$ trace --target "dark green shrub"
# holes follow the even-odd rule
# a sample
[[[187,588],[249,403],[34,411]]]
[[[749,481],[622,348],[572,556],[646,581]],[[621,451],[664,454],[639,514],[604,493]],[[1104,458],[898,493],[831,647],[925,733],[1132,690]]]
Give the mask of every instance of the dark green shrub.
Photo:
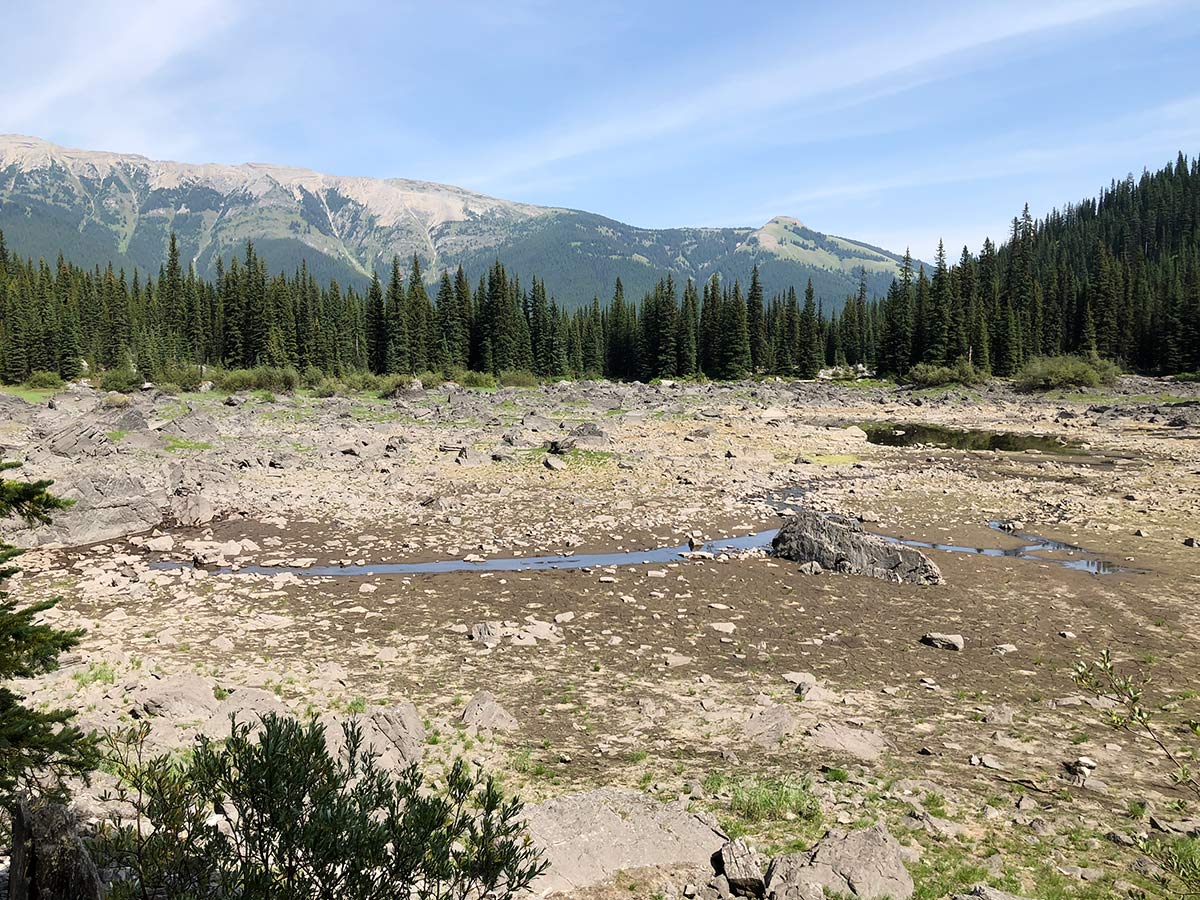
[[[312,386],[312,396],[323,399],[335,396],[338,392],[338,384],[330,378],[323,378]]]
[[[903,378],[904,382],[920,388],[937,387],[954,384],[971,387],[986,383],[989,376],[965,358],[960,358],[951,366],[937,366],[926,363],[920,363],[910,369]]]
[[[229,740],[220,743],[199,737],[189,758],[145,757],[146,726],[109,738],[108,767],[123,785],[119,796],[149,828],[116,819],[103,823],[93,843],[99,863],[129,870],[130,880],[113,886],[113,900],[153,897],[169,900],[308,900],[317,896],[347,900],[474,900],[481,897],[510,898],[523,891],[546,866],[524,832],[522,803],[504,797],[492,780],[470,770],[460,759],[437,785],[427,783],[415,765],[394,777],[362,748],[362,735],[352,722],[344,726],[346,753],[330,755],[322,725],[268,714],[258,733],[248,724],[233,723]]]
[[[56,390],[61,389],[64,385],[63,379],[57,372],[41,370],[33,372],[25,382],[24,386],[31,389],[42,390]]]
[[[198,391],[201,382],[206,379],[200,366],[181,363],[169,363],[164,365],[153,375],[157,387],[165,392],[164,383],[178,386],[179,390],[190,392]]]
[[[144,382],[142,377],[130,367],[118,367],[120,368],[109,369],[103,372],[100,378],[100,388],[105,391],[113,391],[121,393],[129,393],[140,388]]]
[[[521,387],[525,388],[536,387],[539,385],[539,379],[534,373],[527,370],[506,370],[499,375],[499,384],[504,387]]]
[[[1089,359],[1076,356],[1057,356],[1053,357],[1039,357],[1029,360],[1014,377],[1015,386],[1020,390],[1028,392],[1040,392],[1070,388],[1091,388],[1114,384],[1121,370],[1111,361],[1094,358]]]
[[[18,570],[14,563],[22,551],[0,540],[0,810],[10,809],[19,794],[61,794],[64,776],[84,776],[93,768],[92,743],[73,723],[73,711],[27,705],[14,680],[25,680],[57,670],[59,655],[75,647],[83,631],[63,631],[46,623],[44,614],[55,607],[57,600],[44,600],[19,604],[4,588]],[[6,479],[3,475],[20,464],[0,459],[0,520],[14,517],[29,525],[50,523],[52,514],[71,504],[49,493],[50,481]]]
[[[498,385],[495,377],[492,373],[482,372],[477,372],[468,370],[460,373],[454,378],[463,388],[492,389]]]
[[[291,367],[278,367],[260,366],[253,369],[240,369],[214,373],[213,382],[222,392],[231,393],[260,390],[282,393],[293,393],[301,386],[301,378],[296,369]]]
[[[326,374],[320,369],[312,365],[305,367],[301,377],[302,384],[308,388],[315,388],[324,381],[328,380]]]

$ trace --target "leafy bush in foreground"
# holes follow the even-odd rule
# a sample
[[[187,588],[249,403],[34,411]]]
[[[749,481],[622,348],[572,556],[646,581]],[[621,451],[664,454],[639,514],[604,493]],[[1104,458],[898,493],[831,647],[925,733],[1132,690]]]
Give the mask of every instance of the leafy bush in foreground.
[[[1020,390],[1028,392],[1040,392],[1068,388],[1091,388],[1114,384],[1121,371],[1113,362],[1096,358],[1089,359],[1076,356],[1036,357],[1025,364],[1015,377],[1015,385]]]
[[[1192,767],[1200,752],[1200,722],[1190,721],[1164,726],[1157,721],[1154,710],[1166,710],[1168,706],[1146,694],[1152,679],[1147,675],[1122,673],[1118,671],[1110,651],[1105,650],[1097,661],[1077,663],[1074,679],[1080,687],[1113,704],[1106,714],[1109,726],[1150,742],[1172,767],[1170,777],[1176,788],[1200,802],[1200,775]],[[1180,896],[1200,896],[1200,836],[1160,836],[1137,839],[1140,849],[1159,863],[1167,874],[1166,881],[1174,879],[1183,890]]]
[[[103,822],[92,845],[99,864],[129,873],[110,895],[116,900],[215,900],[234,896],[242,900],[307,900],[316,896],[353,900],[510,898],[526,888],[546,867],[523,830],[523,807],[517,799],[506,799],[492,781],[457,761],[439,784],[428,784],[415,765],[396,776],[378,767],[354,723],[345,723],[345,755],[331,756],[321,724],[272,715],[265,716],[258,734],[249,724],[233,722],[230,738],[223,744],[199,737],[189,757],[146,756],[146,726],[108,738],[108,766],[123,786],[117,798],[132,806],[135,820]]]

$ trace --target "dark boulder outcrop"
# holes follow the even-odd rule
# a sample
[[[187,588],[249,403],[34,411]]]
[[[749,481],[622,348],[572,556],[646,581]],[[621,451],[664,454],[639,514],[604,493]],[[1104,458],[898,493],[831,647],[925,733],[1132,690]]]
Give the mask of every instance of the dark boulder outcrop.
[[[816,563],[824,569],[846,574],[865,575],[893,582],[929,585],[943,583],[943,577],[937,565],[922,552],[865,532],[857,522],[839,517],[825,516],[815,511],[801,509],[787,519],[772,542],[777,556],[803,563]]]
[[[70,809],[60,804],[47,803],[31,804],[22,800],[16,807],[12,821],[13,841],[8,897],[12,900],[99,900],[103,895],[102,881],[98,869],[81,836],[77,819]]]

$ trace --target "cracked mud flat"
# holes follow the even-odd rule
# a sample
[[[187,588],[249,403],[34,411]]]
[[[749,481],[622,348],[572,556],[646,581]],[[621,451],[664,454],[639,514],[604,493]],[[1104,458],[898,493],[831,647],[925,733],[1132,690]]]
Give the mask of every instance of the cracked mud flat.
[[[1153,827],[1126,814],[1140,802],[1163,824],[1194,819],[1150,745],[1104,726],[1102,705],[1073,685],[1072,666],[1110,647],[1120,662],[1152,671],[1169,722],[1198,718],[1200,551],[1183,543],[1200,529],[1200,420],[1187,386],[1130,378],[1111,397],[1026,398],[996,387],[978,395],[916,393],[818,384],[702,386],[564,385],[493,393],[422,389],[398,401],[224,398],[136,395],[128,407],[111,408],[87,388],[60,395],[53,411],[1,397],[0,446],[84,501],[52,530],[15,536],[33,549],[16,587],[21,597],[63,596],[55,620],[88,629],[81,650],[55,675],[25,687],[37,702],[78,706],[85,726],[108,727],[130,722],[131,691],[160,675],[195,674],[206,687],[266,689],[295,712],[356,711],[411,701],[426,721],[425,759],[434,768],[462,754],[495,771],[532,802],[616,784],[705,811],[765,849],[806,847],[827,827],[883,821],[909,849],[919,896],[940,897],[991,875],[1025,896],[1123,897],[1131,887],[1161,892],[1137,852],[1105,837]],[[575,570],[321,576],[209,572],[227,566],[330,566],[626,551],[727,538],[777,527],[780,514],[765,498],[796,487],[814,508],[861,518],[869,531],[931,543],[1007,549],[1027,542],[988,527],[992,520],[1020,520],[1022,532],[1065,541],[1136,571],[1099,577],[1044,561],[930,551],[947,583],[925,588],[836,575],[802,576],[794,563],[755,552]],[[903,422],[1037,434],[1072,443],[1069,454],[878,446],[844,422]],[[731,799],[738,784],[806,777],[822,805],[822,821],[745,818]],[[702,871],[663,867],[622,872],[578,896],[677,896],[685,882],[704,883]],[[510,731],[464,725],[463,708],[483,688],[517,721]],[[151,719],[157,746],[181,747],[207,716],[188,710]],[[558,470],[545,466],[542,441],[580,436]],[[1086,755],[1098,764],[1085,786],[1072,784],[1062,765]],[[921,645],[927,631],[963,635],[961,653]],[[496,644],[469,640],[469,628],[495,622]],[[809,673],[819,688],[797,696],[794,673]],[[203,568],[157,568],[197,560]]]

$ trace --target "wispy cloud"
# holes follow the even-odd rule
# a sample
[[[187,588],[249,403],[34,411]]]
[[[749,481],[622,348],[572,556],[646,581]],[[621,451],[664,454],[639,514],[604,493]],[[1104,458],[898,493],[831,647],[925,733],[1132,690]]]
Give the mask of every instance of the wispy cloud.
[[[885,33],[843,48],[798,59],[789,54],[762,66],[734,72],[684,91],[661,85],[648,96],[646,86],[637,86],[636,95],[619,98],[607,113],[587,120],[565,120],[508,147],[488,147],[487,164],[462,178],[465,183],[491,187],[523,175],[527,184],[530,174],[557,164],[666,138],[703,132],[716,133],[713,122],[732,110],[742,119],[797,105],[814,115],[871,99],[879,99],[948,74],[938,68],[953,60],[955,75],[983,61],[987,49],[1020,38],[1110,20],[1137,9],[1164,5],[1164,0],[1070,0],[1056,3],[991,4],[964,16],[941,16],[913,24],[912,33],[899,38]]]
[[[41,135],[71,130],[73,121],[84,120],[99,128],[87,130],[90,139],[98,132],[120,133],[120,128],[138,128],[130,122],[133,113],[156,101],[162,90],[157,81],[169,67],[237,21],[246,6],[233,0],[177,0],[167,3],[150,0],[97,0],[74,5],[68,15],[58,10],[49,22],[28,23],[30,30],[56,36],[52,53],[43,42],[13,43],[0,67],[6,87],[0,122],[5,131],[30,131]]]

